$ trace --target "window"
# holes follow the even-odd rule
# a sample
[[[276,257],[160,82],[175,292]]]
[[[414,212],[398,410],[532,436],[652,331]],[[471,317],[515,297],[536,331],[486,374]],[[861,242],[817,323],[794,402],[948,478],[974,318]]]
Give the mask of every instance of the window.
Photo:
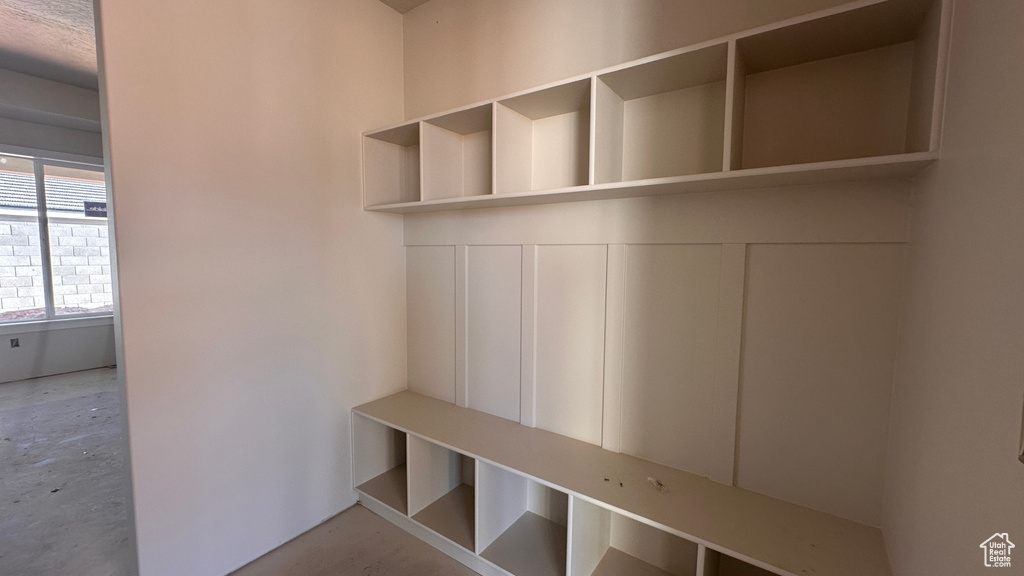
[[[0,323],[111,313],[113,304],[104,175],[101,167],[0,154]]]

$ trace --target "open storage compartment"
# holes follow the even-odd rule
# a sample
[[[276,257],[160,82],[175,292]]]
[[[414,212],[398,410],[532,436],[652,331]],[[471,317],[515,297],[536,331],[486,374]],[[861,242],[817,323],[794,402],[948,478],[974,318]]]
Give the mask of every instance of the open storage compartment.
[[[422,125],[423,167],[423,200],[433,200],[491,194],[492,190],[492,104],[485,105],[427,120]]]
[[[407,458],[406,434],[364,416],[354,413],[352,417],[353,447],[353,480],[357,491],[382,503],[404,515],[408,509],[407,478],[406,464]]]
[[[572,542],[570,564],[570,576],[694,576],[697,569],[698,545],[595,504],[573,497],[571,503]]]
[[[590,78],[499,101],[496,105],[496,192],[500,194],[582,186],[589,183]]]
[[[727,555],[705,548],[698,576],[774,576],[773,573],[761,568],[752,565]]]
[[[418,522],[471,552],[475,551],[475,460],[415,436],[408,436],[408,469],[411,479],[409,490],[409,514]]]
[[[568,495],[520,475],[483,462],[478,462],[479,517],[477,551],[484,558],[515,576],[565,576],[567,564]]]
[[[736,40],[736,59],[732,68],[736,99],[733,138],[743,138],[734,149],[741,148],[741,168],[757,168],[937,150],[935,115],[936,77],[939,58],[942,8],[942,0],[903,0],[881,3],[762,32]]]
[[[406,125],[368,134],[363,136],[364,206],[371,206],[420,201],[420,126],[418,122]]]
[[[596,85],[595,183],[599,184],[722,171],[724,135],[728,44],[719,44],[599,75]]]

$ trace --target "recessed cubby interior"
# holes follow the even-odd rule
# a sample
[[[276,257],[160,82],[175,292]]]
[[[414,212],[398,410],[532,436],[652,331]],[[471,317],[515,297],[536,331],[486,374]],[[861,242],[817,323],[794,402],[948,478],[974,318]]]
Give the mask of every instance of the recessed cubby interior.
[[[702,573],[697,576],[773,576],[773,573],[761,568],[752,565],[727,555],[706,548]]]
[[[572,539],[570,569],[570,576],[617,576],[623,574],[634,576],[692,576],[696,575],[698,548],[696,544],[597,505],[578,498],[572,498]]]
[[[420,127],[418,122],[369,134],[363,136],[364,200],[366,206],[371,206],[407,202],[420,201]]]
[[[408,507],[407,484],[407,447],[406,434],[373,420],[357,414],[353,414],[353,480],[357,490],[377,500],[403,514],[407,513]]]
[[[568,498],[566,494],[520,475],[486,463],[478,462],[479,523],[477,548],[482,557],[515,576],[565,576],[567,563],[566,552],[567,546]]]
[[[722,171],[723,167],[723,152],[728,44],[720,44],[626,68],[599,76],[596,85],[595,180],[597,184]]]
[[[500,194],[581,186],[589,182],[590,78],[499,101],[496,106],[496,192]]]
[[[471,458],[414,436],[408,436],[408,471],[412,480],[409,487],[409,514],[418,522],[470,551],[475,551],[474,539],[475,525],[475,461]]]
[[[422,175],[423,179],[422,198],[426,200],[463,197],[490,194],[492,189],[492,103],[424,121],[422,125],[423,167]]]
[[[738,39],[734,72],[735,89],[734,146],[742,168],[756,168],[926,151],[932,149],[934,83],[942,2],[926,0],[913,0],[899,3],[888,2],[809,21]]]

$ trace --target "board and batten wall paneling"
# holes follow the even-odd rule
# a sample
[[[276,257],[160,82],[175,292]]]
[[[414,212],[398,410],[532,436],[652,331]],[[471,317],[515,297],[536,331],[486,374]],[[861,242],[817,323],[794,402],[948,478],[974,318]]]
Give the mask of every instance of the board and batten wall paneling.
[[[467,403],[468,407],[516,421],[520,420],[521,307],[522,246],[468,246],[466,260],[466,290],[465,347]]]
[[[722,250],[720,245],[635,245],[627,247],[623,374],[622,381],[620,451],[706,476],[715,457],[710,450],[712,435],[712,412],[715,382],[715,363],[719,299],[719,282]]]
[[[410,390],[454,403],[456,399],[455,384],[455,248],[451,246],[431,246],[427,247],[407,247],[406,252],[406,280],[408,337],[408,385]]]
[[[602,440],[605,301],[607,246],[541,246],[538,250],[536,286],[535,391],[536,426],[571,437],[600,445]]]
[[[737,485],[873,526],[880,524],[884,467],[888,432],[904,248],[896,244],[869,245],[757,245],[749,247],[738,434]]]

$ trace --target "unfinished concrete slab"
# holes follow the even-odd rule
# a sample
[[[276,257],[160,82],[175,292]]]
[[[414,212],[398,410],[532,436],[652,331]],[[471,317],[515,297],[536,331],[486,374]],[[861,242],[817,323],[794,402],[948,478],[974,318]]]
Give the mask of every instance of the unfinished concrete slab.
[[[0,574],[27,576],[118,576],[130,574],[128,567],[129,535],[126,509],[128,490],[123,467],[124,457],[119,396],[115,369],[109,368],[0,384]]]

